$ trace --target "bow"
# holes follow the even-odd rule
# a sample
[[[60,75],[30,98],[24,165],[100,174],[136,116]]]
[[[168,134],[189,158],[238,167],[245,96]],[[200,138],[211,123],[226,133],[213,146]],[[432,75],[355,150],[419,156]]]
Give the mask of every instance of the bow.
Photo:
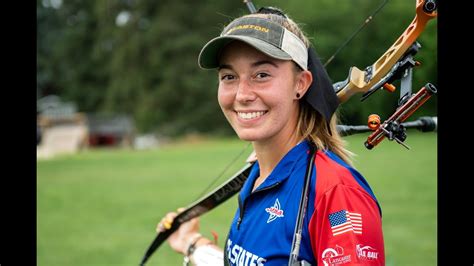
[[[378,115],[369,115],[368,127],[374,132],[369,136],[364,144],[366,148],[371,149],[379,143],[386,137],[390,140],[394,140],[409,150],[409,147],[403,143],[406,138],[406,129],[402,123],[427,101],[432,95],[438,93],[436,88],[433,84],[428,83],[413,95],[411,85],[413,68],[420,64],[412,58],[422,46],[415,41],[424,29],[428,21],[437,17],[437,3],[433,0],[417,0],[416,5],[416,14],[413,20],[407,28],[387,51],[371,65],[366,67],[363,71],[354,66],[350,68],[348,77],[343,81],[337,82],[333,84],[335,90],[341,103],[346,101],[352,96],[357,93],[363,93],[361,100],[362,102],[377,91],[384,89],[391,92],[395,91],[396,87],[391,84],[396,80],[401,80],[400,91],[400,96],[397,109],[388,119],[381,123]]]
[[[364,145],[370,150],[387,136],[390,141],[394,139],[401,144],[406,137],[405,132],[406,128],[418,128],[424,132],[436,130],[437,118],[423,117],[416,121],[403,122],[433,94],[437,92],[433,84],[428,83],[414,95],[411,94],[411,84],[412,68],[417,65],[413,60],[414,55],[421,46],[415,41],[424,29],[428,21],[437,16],[437,6],[435,0],[416,0],[416,16],[407,28],[387,51],[373,64],[362,70],[354,66],[349,69],[349,74],[346,80],[334,83],[333,87],[341,104],[357,93],[364,93],[362,100],[364,100],[378,90],[383,89],[394,91],[394,86],[390,83],[401,78],[401,85],[399,105],[394,114],[382,124],[377,116],[372,116],[367,126],[352,126],[338,125],[337,130],[344,136],[362,132],[373,131]],[[158,233],[146,251],[140,263],[143,266],[150,257],[167,238],[179,228],[181,224],[191,219],[202,215],[216,207],[239,192],[248,176],[255,160],[252,155],[247,160],[247,164],[240,170],[216,189],[191,204],[176,216],[170,227],[163,232]],[[250,0],[243,0],[252,14],[257,10]]]
[[[374,90],[383,85],[379,83],[389,72],[391,69],[400,59],[415,41],[424,29],[428,21],[436,17],[437,16],[436,3],[432,0],[417,0],[416,7],[416,14],[413,20],[407,28],[387,51],[371,65],[362,70],[354,66],[349,69],[349,74],[346,80],[339,82],[333,84],[335,90],[341,103],[347,101],[353,94],[360,92],[362,93],[370,90]]]

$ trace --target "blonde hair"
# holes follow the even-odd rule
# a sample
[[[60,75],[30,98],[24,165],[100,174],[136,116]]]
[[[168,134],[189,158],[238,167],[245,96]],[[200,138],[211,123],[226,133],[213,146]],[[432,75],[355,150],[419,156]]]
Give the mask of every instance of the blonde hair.
[[[297,124],[298,132],[302,137],[309,140],[314,143],[319,150],[330,150],[340,157],[343,161],[352,166],[352,157],[355,155],[350,151],[346,149],[347,144],[345,140],[343,140],[336,127],[338,120],[338,114],[335,112],[328,124],[319,112],[315,111],[305,100],[300,100],[300,104],[298,122]],[[290,18],[275,14],[263,14],[255,13],[247,15],[243,17],[260,17],[265,18],[277,23],[293,33],[303,41],[308,49],[311,44],[309,40],[297,24]]]

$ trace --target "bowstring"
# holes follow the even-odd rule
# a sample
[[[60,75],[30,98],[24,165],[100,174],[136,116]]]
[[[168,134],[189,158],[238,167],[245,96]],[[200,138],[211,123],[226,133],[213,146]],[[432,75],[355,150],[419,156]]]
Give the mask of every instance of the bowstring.
[[[203,190],[197,198],[196,200],[197,200],[204,196],[224,174],[242,155],[248,148],[251,144],[251,142],[249,142],[240,152],[237,156],[235,156],[231,162],[218,174],[216,178],[214,178],[210,184]],[[245,3],[250,12],[251,13],[255,13],[256,9],[251,0],[244,0],[243,2]]]
[[[373,17],[383,8],[388,1],[389,0],[384,0],[384,2],[380,5],[377,8],[373,13],[369,15],[359,27],[357,30],[353,32],[351,36],[337,49],[335,53],[329,57],[329,59],[322,65],[325,67],[330,63],[332,62],[335,57],[358,33],[372,21]]]
[[[248,148],[251,144],[251,142],[249,142],[232,160],[229,164],[226,165],[222,171],[218,174],[216,178],[214,178],[210,184],[203,190],[197,198],[196,200],[197,200],[204,196],[210,189],[210,188],[214,186],[214,185],[225,173],[242,155]]]

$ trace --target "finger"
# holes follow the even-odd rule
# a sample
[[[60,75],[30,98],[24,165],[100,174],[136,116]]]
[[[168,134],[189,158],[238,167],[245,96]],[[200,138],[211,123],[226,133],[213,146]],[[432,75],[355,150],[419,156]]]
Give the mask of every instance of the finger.
[[[157,233],[164,232],[165,230],[165,229],[162,223],[161,222],[157,224],[156,231]]]
[[[162,223],[163,227],[167,230],[170,229],[175,217],[178,215],[178,214],[174,212],[169,212],[165,217]]]
[[[167,227],[166,229],[164,224],[168,222],[165,221],[165,218],[162,218],[160,222],[158,224],[156,230],[158,232],[163,232],[167,230]]]
[[[177,213],[171,212],[169,213],[167,213],[160,221],[157,225],[156,230],[158,232],[163,232],[171,228],[172,223],[174,219],[177,215]]]

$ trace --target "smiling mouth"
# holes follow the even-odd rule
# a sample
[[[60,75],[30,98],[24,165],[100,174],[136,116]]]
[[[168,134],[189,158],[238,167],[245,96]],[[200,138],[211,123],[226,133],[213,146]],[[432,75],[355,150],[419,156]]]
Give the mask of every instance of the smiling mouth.
[[[238,117],[245,120],[249,120],[257,118],[262,116],[268,112],[269,111],[265,111],[247,112],[238,112],[237,110],[236,114],[237,112]]]

